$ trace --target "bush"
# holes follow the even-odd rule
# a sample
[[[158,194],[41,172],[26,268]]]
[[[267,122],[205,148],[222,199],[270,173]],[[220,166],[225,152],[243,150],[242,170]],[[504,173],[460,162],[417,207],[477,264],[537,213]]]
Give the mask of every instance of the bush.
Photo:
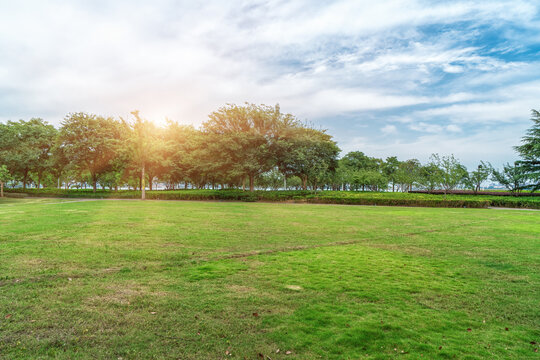
[[[328,204],[366,205],[389,206],[440,207],[465,208],[484,208],[492,206],[499,207],[524,208],[540,209],[540,197],[523,197],[460,195],[449,195],[445,198],[440,195],[417,193],[367,192],[323,191],[260,191],[251,192],[239,190],[193,190],[153,191],[146,191],[146,197],[150,200],[196,200],[219,201],[239,201],[252,202],[259,201],[278,202],[287,201]],[[20,189],[9,189],[5,191],[8,196],[30,196],[76,198],[103,198],[136,199],[141,197],[140,191],[124,190],[115,192],[101,190],[93,193],[91,189],[79,190],[67,190],[51,188],[43,189],[28,189],[24,191]]]

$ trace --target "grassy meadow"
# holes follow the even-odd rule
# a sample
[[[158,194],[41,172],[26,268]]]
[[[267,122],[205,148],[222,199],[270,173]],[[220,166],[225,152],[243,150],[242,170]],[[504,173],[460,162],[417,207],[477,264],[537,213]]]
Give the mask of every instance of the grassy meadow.
[[[5,359],[379,359],[538,359],[540,328],[540,212],[520,210],[361,206],[273,203],[49,199],[0,199],[0,358]]]

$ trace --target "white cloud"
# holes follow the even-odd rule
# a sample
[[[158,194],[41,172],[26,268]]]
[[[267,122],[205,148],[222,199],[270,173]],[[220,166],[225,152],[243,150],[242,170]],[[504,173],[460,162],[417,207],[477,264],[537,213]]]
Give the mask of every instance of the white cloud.
[[[388,135],[397,133],[397,129],[395,125],[387,125],[382,128],[381,127],[381,132],[384,134]]]
[[[444,132],[455,137],[463,137],[473,123],[478,125],[509,124],[523,118],[540,98],[540,65],[530,60],[499,57],[489,47],[505,54],[525,50],[540,31],[538,16],[539,4],[532,0],[454,1],[450,2],[341,0],[317,4],[308,0],[178,2],[174,0],[94,2],[34,1],[0,2],[0,120],[41,116],[57,125],[67,112],[83,111],[122,116],[137,108],[146,117],[160,121],[167,117],[187,123],[199,124],[216,108],[228,102],[280,103],[283,110],[314,121],[355,113],[356,130],[365,113],[375,120],[380,112],[387,112],[373,126],[377,133],[407,136],[409,146],[422,136]],[[509,40],[485,46],[474,41],[482,36],[482,28],[495,28]],[[515,24],[529,32],[526,37],[504,29],[505,24]],[[405,123],[411,133],[403,132],[387,121]],[[445,30],[426,34],[424,28],[443,25]],[[479,136],[477,146],[486,142]],[[471,29],[461,27],[471,21]],[[362,144],[369,146],[368,137]]]
[[[459,126],[452,124],[446,126],[446,130],[450,132],[461,132],[462,130]]]

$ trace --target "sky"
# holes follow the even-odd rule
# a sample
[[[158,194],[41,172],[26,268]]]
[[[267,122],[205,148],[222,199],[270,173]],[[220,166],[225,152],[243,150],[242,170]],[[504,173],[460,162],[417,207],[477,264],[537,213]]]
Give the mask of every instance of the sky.
[[[453,154],[469,167],[475,167],[481,159],[497,165],[517,159],[513,148],[531,125],[530,109],[540,109],[540,0],[440,1],[359,0],[339,1],[292,0],[260,1],[140,1],[134,0],[98,1],[18,1],[0,0],[0,121],[40,117],[58,127],[67,113],[83,111],[102,115],[126,117],[135,108],[145,117],[163,124],[167,118],[186,124],[201,125],[212,111],[228,103],[280,104],[281,109],[333,135],[343,153],[358,151],[381,158],[396,155],[401,160],[416,158],[424,163],[432,153]]]

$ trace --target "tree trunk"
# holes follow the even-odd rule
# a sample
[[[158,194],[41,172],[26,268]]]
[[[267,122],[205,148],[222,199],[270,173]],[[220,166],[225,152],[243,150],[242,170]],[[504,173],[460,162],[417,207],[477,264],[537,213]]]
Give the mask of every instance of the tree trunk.
[[[4,183],[2,182],[0,182],[0,197],[4,197],[3,189],[4,187]]]
[[[96,193],[97,187],[97,177],[96,175],[92,175],[93,188],[93,192]]]
[[[141,174],[141,199],[144,200],[145,200],[145,166],[143,163]]]
[[[149,183],[149,190],[152,191],[153,189],[153,180],[154,176],[149,174],[148,173]]]
[[[26,190],[26,185],[27,181],[28,171],[26,171],[24,172],[23,181],[23,190]]]
[[[242,177],[242,191],[245,191],[246,187],[246,181],[245,177]]]
[[[305,176],[302,176],[302,186],[303,190],[307,190],[307,176],[303,175]]]
[[[283,185],[284,183],[283,187],[284,185],[284,190],[287,190],[287,180],[285,176],[284,177],[284,181]]]
[[[249,177],[249,183],[250,191],[253,192],[254,190],[254,176],[250,174]]]

